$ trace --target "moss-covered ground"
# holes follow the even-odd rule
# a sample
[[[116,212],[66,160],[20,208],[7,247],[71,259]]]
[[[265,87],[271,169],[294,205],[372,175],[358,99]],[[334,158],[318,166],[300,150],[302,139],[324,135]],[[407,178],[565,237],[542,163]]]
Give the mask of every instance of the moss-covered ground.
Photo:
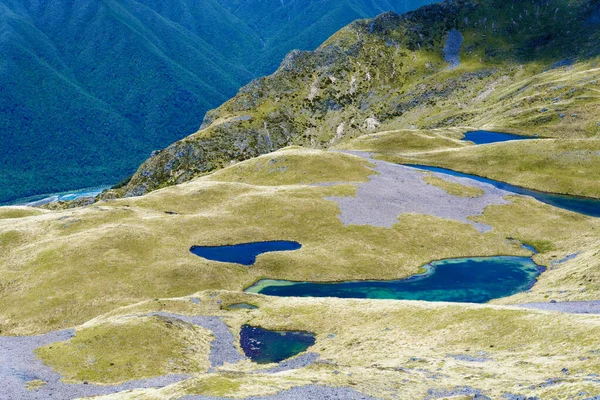
[[[439,130],[432,132],[394,131],[371,135],[348,141],[339,146],[345,149],[372,152],[376,158],[394,162],[433,165],[486,177],[544,191],[600,198],[600,142],[595,139],[568,140],[546,139],[515,141],[477,146],[468,145],[447,149],[443,146],[427,148],[414,142],[416,136],[427,144],[429,136],[440,135],[450,140],[461,138],[462,134],[446,130]],[[541,253],[534,258],[538,263],[549,266],[549,271],[544,273],[531,291],[495,301],[499,303],[558,300],[597,299],[600,276],[598,269],[600,263],[597,259],[600,238],[597,225],[599,219],[589,218],[540,203],[532,199],[511,195],[511,205],[487,207],[483,216],[472,219],[494,226],[494,230],[502,231],[506,236],[534,246]],[[579,255],[566,263],[558,262],[568,254]],[[464,127],[462,132],[473,129]]]
[[[352,155],[344,155],[303,148],[296,146],[292,146],[277,152],[274,156],[269,154],[252,159],[239,165],[215,172],[210,177],[210,181],[231,182],[241,182],[247,184],[277,186],[281,185],[308,184],[343,182],[366,182],[371,173],[368,162]]]
[[[355,181],[365,180],[373,171],[359,157],[322,151],[293,149],[295,174],[284,168],[274,171],[262,168],[264,179],[257,176],[257,166],[290,163],[289,149],[233,166],[217,174],[136,198],[115,200],[88,207],[0,221],[0,274],[2,285],[0,329],[3,334],[30,334],[77,325],[113,308],[150,298],[186,295],[200,289],[219,289],[240,290],[261,278],[326,281],[353,279],[397,279],[416,273],[420,266],[432,260],[452,257],[498,255],[527,255],[526,251],[508,237],[539,246],[543,251],[536,259],[548,266],[552,258],[589,250],[589,242],[598,239],[598,220],[547,206],[536,201],[517,198],[509,205],[488,207],[479,219],[495,229],[483,234],[468,224],[425,215],[403,214],[391,229],[361,225],[344,226],[339,220],[337,203],[323,199],[329,196],[352,196],[356,188]],[[232,244],[259,240],[295,240],[303,244],[302,249],[293,252],[269,253],[259,256],[256,265],[249,267],[205,260],[189,252],[190,246]],[[600,290],[592,285],[584,292],[568,292],[569,297],[592,298]],[[343,183],[335,186],[302,185],[298,183],[321,181],[323,173],[330,180]],[[318,177],[308,178],[314,165],[324,161]],[[228,181],[247,176],[258,185]],[[583,256],[564,264],[561,268],[580,263]],[[593,273],[596,262],[579,269]],[[221,174],[227,181],[218,181]],[[288,183],[274,186],[274,182]]]
[[[589,25],[590,3],[582,0],[540,2],[495,0],[483,2],[446,2],[398,19],[388,14],[371,21],[358,21],[337,33],[314,53],[291,53],[276,74],[253,82],[206,118],[203,130],[152,156],[123,187],[104,196],[107,201],[67,210],[0,209],[0,335],[25,335],[78,326],[74,339],[38,349],[38,355],[71,382],[113,383],[177,372],[192,374],[192,378],[170,386],[118,394],[112,398],[176,398],[189,394],[241,397],[270,394],[294,386],[312,384],[347,386],[379,398],[424,398],[433,390],[448,391],[468,385],[495,399],[509,393],[545,399],[600,395],[600,316],[551,313],[507,306],[533,301],[600,300],[600,220],[561,210],[526,197],[508,196],[509,204],[488,206],[481,215],[472,218],[493,228],[484,234],[469,224],[420,214],[402,214],[391,228],[342,224],[338,205],[328,197],[351,196],[374,172],[368,162],[352,155],[313,148],[367,151],[392,162],[436,165],[541,190],[600,198],[600,153],[598,104],[597,29]],[[432,260],[454,257],[531,254],[521,243],[536,247],[535,262],[548,267],[531,290],[483,305],[371,300],[273,298],[241,292],[261,278],[312,281],[403,278],[419,271],[419,267]],[[247,360],[207,374],[210,333],[195,326],[145,314],[155,311],[222,317],[235,336],[245,322],[271,329],[309,330],[317,335],[318,363],[296,370],[269,375]],[[192,245],[220,245],[263,240],[295,240],[304,245],[299,251],[262,254],[251,267],[205,260],[188,252]],[[464,132],[475,128],[536,135],[544,139],[477,146],[461,141]],[[449,29],[458,29],[464,37],[460,66],[449,70],[441,54]],[[425,173],[423,178],[457,196],[478,194]],[[224,310],[229,303],[255,303],[257,310]],[[114,199],[110,197],[149,193],[141,197]],[[293,144],[314,148],[293,147],[269,153]]]
[[[376,158],[398,163],[431,165],[485,177],[525,187],[542,191],[600,198],[600,160],[600,139],[544,139],[513,141],[476,146],[463,144],[451,147],[440,145],[428,146],[429,138],[433,135],[452,140],[456,137],[455,133],[447,130],[440,132],[431,131],[419,132],[401,130],[365,136],[342,143],[338,147],[345,150],[369,151],[375,154]],[[465,132],[473,128],[464,127],[461,132]]]
[[[210,350],[211,333],[199,327],[171,318],[153,316],[151,317],[127,318],[78,330],[73,338],[66,342],[55,343],[39,348],[36,352],[39,357],[53,366],[66,382],[80,382],[85,381],[91,383],[116,384],[132,380],[177,373],[191,373],[206,372],[209,366],[208,357]]]

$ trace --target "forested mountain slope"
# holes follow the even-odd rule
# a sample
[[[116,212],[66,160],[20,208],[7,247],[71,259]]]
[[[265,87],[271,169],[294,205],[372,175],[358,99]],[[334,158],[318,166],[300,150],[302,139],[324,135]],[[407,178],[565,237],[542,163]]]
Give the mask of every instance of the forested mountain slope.
[[[401,11],[431,2],[423,1],[351,0],[342,1],[238,2],[226,0],[185,0],[171,1],[147,0],[55,1],[1,0],[0,5],[0,150],[0,202],[28,195],[113,183],[130,174],[155,149],[163,147],[197,130],[204,113],[233,96],[238,88],[253,78],[273,71],[284,53],[294,48],[314,48],[336,30],[355,19],[374,15],[390,9]]]

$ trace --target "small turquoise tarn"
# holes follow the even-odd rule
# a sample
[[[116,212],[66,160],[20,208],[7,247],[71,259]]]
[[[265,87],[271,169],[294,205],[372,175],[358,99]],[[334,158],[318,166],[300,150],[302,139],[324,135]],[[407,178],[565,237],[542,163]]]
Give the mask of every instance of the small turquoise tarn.
[[[277,296],[320,297],[387,299],[485,303],[493,299],[509,296],[530,289],[544,268],[534,263],[530,258],[505,256],[485,257],[451,259],[433,262],[425,266],[426,272],[406,279],[391,281],[356,281],[325,283],[283,281],[279,280],[261,280],[247,289],[246,292]]]
[[[274,363],[279,362],[303,352],[311,346],[315,344],[315,335],[309,332],[291,331],[272,331],[261,328],[248,325],[243,325],[240,332],[240,344],[246,356],[256,363]]]
[[[214,261],[236,263],[244,265],[253,265],[256,261],[256,257],[261,254],[269,252],[298,250],[303,246],[299,243],[294,241],[265,241],[263,242],[255,242],[221,246],[194,246],[190,248],[191,252],[196,255]]]

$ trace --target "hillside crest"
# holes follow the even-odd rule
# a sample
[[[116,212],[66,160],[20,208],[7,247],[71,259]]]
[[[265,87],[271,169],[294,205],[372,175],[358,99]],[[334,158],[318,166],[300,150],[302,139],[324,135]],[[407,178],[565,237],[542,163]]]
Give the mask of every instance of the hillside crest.
[[[584,97],[579,97],[576,89],[569,92],[551,86],[533,87],[532,82],[554,71],[565,73],[576,64],[594,63],[598,52],[595,16],[599,10],[597,1],[530,0],[526,1],[490,1],[458,0],[432,5],[401,15],[389,12],[369,20],[358,20],[339,31],[313,52],[293,51],[287,55],[274,75],[257,79],[241,89],[236,96],[206,115],[200,131],[158,152],[143,164],[125,187],[115,193],[119,196],[140,195],[158,188],[183,182],[216,169],[290,145],[327,148],[342,141],[379,130],[402,129],[425,129],[466,126],[492,126],[511,131],[528,131],[544,136],[588,137],[598,135],[599,127],[580,118],[564,119],[567,112],[587,106]],[[553,99],[569,100],[569,107],[552,106]]]

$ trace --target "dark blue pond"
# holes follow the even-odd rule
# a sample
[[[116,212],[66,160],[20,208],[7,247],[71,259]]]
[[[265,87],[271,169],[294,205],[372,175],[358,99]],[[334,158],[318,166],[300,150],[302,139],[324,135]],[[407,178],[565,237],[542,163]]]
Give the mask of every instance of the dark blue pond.
[[[420,165],[406,165],[408,166],[423,170],[441,173],[453,176],[469,178],[481,182],[490,184],[500,189],[517,194],[529,196],[547,204],[564,209],[582,214],[595,217],[600,217],[600,199],[543,192],[524,188],[503,182],[468,174],[463,173],[443,168]]]
[[[520,140],[535,139],[538,137],[532,136],[525,136],[505,133],[488,131],[482,130],[478,130],[465,133],[465,137],[461,140],[470,141],[478,145],[509,141],[516,140]]]
[[[315,336],[309,332],[293,331],[272,331],[261,328],[248,325],[243,325],[240,332],[240,343],[245,355],[255,362],[260,363],[272,363],[281,361],[296,355],[304,351],[311,346],[315,344]]]
[[[261,254],[268,252],[283,251],[290,251],[299,249],[302,247],[300,243],[292,241],[266,241],[264,242],[257,242],[220,246],[194,246],[189,249],[192,253],[201,257],[214,261],[236,263],[244,265],[253,265],[256,261],[256,257]]]
[[[357,281],[322,283],[301,282],[270,280],[261,280],[245,290],[248,292],[277,296],[324,297],[386,299],[484,303],[494,299],[509,296],[530,289],[544,269],[533,262],[530,258],[505,256],[485,257],[450,259],[430,263],[425,266],[425,273],[400,280],[390,281]]]

